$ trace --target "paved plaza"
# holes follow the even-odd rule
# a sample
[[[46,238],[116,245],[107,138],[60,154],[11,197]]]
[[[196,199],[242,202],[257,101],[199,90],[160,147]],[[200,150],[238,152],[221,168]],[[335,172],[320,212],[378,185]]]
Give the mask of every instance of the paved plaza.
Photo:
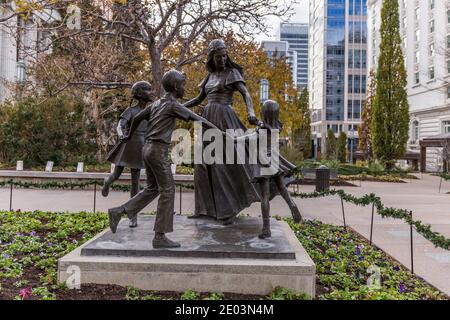
[[[441,193],[439,193],[439,177],[428,175],[417,175],[421,180],[413,180],[403,184],[368,182],[362,182],[362,186],[352,187],[338,187],[356,196],[373,193],[381,197],[383,203],[387,206],[412,210],[415,218],[431,225],[433,230],[439,232],[448,238],[450,234],[450,193],[450,182],[443,182]],[[13,189],[13,208],[24,210],[65,211],[93,211],[93,190],[80,191],[74,190],[37,190]],[[418,234],[414,232],[414,272],[450,296],[450,252],[442,249],[437,249],[428,241]],[[375,244],[408,267],[410,266],[410,248],[409,227],[402,221],[391,219],[385,219],[375,215],[373,240]],[[327,223],[343,225],[341,205],[339,198],[335,197],[320,199],[314,199],[296,200],[305,218],[310,219],[317,219]],[[371,207],[360,207],[350,204],[345,204],[346,220],[349,225],[364,236],[369,237],[370,229]],[[105,211],[110,207],[116,206],[125,202],[129,195],[123,192],[111,192],[109,198],[104,198],[97,192],[96,206],[98,211]],[[192,213],[194,209],[194,195],[192,191],[184,190],[182,200],[182,214]],[[280,197],[276,197],[271,203],[273,215],[289,216],[289,208]],[[0,210],[9,210],[10,188],[1,188],[0,193]],[[253,216],[258,216],[260,212],[259,204],[254,204],[243,212]],[[143,211],[148,212],[156,210],[156,200]],[[313,186],[301,186],[301,192],[313,192]],[[179,192],[177,188],[176,207],[178,214],[180,205]]]

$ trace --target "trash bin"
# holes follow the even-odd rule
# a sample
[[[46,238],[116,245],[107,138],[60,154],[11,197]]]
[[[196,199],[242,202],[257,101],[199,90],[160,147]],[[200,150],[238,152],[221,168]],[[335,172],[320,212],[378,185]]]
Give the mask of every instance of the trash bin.
[[[319,192],[329,191],[330,187],[330,169],[325,166],[322,166],[317,169],[316,170],[316,191]]]

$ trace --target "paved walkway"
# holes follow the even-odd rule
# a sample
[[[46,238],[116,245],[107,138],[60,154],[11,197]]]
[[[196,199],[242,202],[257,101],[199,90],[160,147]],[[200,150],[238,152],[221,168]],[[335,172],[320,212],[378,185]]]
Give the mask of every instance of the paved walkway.
[[[441,233],[448,238],[450,237],[450,193],[450,182],[443,182],[442,191],[438,193],[440,178],[424,174],[422,180],[416,180],[403,184],[363,182],[361,187],[341,187],[347,192],[359,196],[369,193],[374,193],[380,197],[385,205],[412,210],[414,214],[414,219],[418,219],[428,224],[432,225],[432,229]],[[82,191],[36,190],[14,189],[13,194],[13,208],[24,210],[63,211],[93,211],[93,191]],[[414,233],[414,268],[416,273],[450,296],[450,252],[436,248],[419,234]],[[410,266],[410,252],[409,227],[401,221],[392,219],[385,219],[375,216],[373,240],[375,244],[394,257],[408,267]],[[318,219],[326,223],[342,225],[343,221],[340,199],[335,197],[320,199],[314,199],[296,200],[306,219]],[[347,224],[363,235],[369,238],[371,207],[358,207],[351,204],[345,204]],[[111,192],[109,198],[103,198],[98,191],[96,207],[100,211],[105,211],[110,207],[119,205],[128,199],[128,194],[121,192]],[[192,213],[194,209],[194,196],[192,191],[184,191],[182,199],[182,213]],[[287,206],[279,196],[271,202],[273,214],[287,216],[289,211]],[[9,210],[9,188],[2,188],[0,192],[0,210]],[[260,213],[259,204],[254,204],[249,208],[243,212],[257,217]],[[301,192],[313,192],[312,186],[301,186]],[[148,212],[156,210],[156,201],[143,211]],[[177,190],[176,201],[176,209],[179,213],[179,195]]]

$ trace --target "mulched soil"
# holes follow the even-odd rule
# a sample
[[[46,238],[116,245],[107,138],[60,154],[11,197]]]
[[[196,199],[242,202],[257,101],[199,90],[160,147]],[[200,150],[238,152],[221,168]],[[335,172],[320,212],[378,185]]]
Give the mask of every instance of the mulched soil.
[[[128,289],[123,287],[114,285],[102,285],[86,284],[81,286],[81,290],[59,290],[55,292],[58,300],[124,300]],[[160,297],[162,299],[173,299],[177,300],[181,299],[181,293],[173,292],[163,292],[145,291],[141,291],[141,296],[151,295]],[[250,295],[244,295],[225,293],[223,297],[227,300],[258,300],[265,297],[262,296]],[[204,293],[200,295],[200,299],[209,295]]]

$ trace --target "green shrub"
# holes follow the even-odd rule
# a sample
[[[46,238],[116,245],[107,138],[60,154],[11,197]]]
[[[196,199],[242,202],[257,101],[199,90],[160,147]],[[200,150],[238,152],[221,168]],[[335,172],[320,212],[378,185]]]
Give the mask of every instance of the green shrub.
[[[320,165],[325,165],[327,168],[336,170],[339,169],[340,165],[340,162],[337,160],[322,160],[321,162],[320,160]]]
[[[284,146],[280,148],[280,154],[290,162],[298,166],[302,163],[303,159],[304,159],[303,152],[297,149]]]
[[[341,175],[358,175],[363,174],[368,172],[368,168],[364,167],[363,167],[347,164],[343,165],[340,165],[338,170],[338,174]]]
[[[33,97],[26,98],[13,104],[9,102],[0,105],[0,161],[13,164],[18,160],[23,160],[26,166],[44,165],[48,161],[52,161],[57,165],[72,164],[80,161],[91,163],[94,159],[97,148],[95,140],[95,128],[85,118],[85,107],[81,99],[60,96],[47,99],[43,102]]]
[[[386,170],[385,166],[381,163],[378,161],[376,160],[369,163],[368,172],[370,174],[375,176],[384,174],[385,170]]]

